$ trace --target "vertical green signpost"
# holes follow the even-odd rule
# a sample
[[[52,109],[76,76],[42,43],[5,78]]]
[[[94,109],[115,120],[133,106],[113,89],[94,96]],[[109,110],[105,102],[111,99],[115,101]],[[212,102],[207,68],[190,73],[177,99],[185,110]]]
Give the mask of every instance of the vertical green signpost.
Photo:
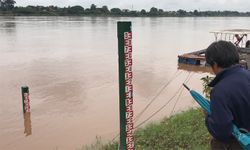
[[[27,86],[23,86],[21,87],[22,97],[23,111],[23,113],[30,112],[30,106],[29,91],[29,87]]]
[[[24,135],[25,133],[27,137],[28,136],[32,134],[31,122],[31,118],[29,117],[31,116],[30,109],[30,104],[29,91],[29,87],[27,86],[23,86],[21,87],[22,99],[23,112],[24,122]]]
[[[118,43],[119,65],[119,96],[120,102],[119,100],[120,110],[120,145],[119,149],[122,150],[133,150],[135,149],[133,133],[134,126],[133,121],[133,93],[132,76],[133,78],[132,69],[132,39],[131,22],[118,22],[117,26],[118,30]]]

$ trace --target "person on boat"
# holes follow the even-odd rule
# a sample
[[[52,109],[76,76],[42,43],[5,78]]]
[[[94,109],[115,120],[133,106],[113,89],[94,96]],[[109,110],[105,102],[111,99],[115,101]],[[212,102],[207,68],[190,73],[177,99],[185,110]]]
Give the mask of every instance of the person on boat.
[[[246,48],[250,48],[250,41],[249,39],[246,43]]]
[[[241,39],[245,38],[243,37],[248,35],[244,34],[241,36],[239,34],[235,34],[235,36],[236,40],[234,44],[237,46],[239,46],[239,43],[243,40]]]
[[[210,143],[212,150],[236,150],[241,149],[240,145],[232,135],[232,127],[233,123],[240,128],[246,132],[250,131],[250,116],[249,118],[250,110],[250,72],[245,69],[240,67],[239,62],[239,55],[236,47],[233,43],[225,41],[218,41],[213,43],[207,48],[205,53],[206,61],[211,67],[216,76],[213,81],[209,85],[213,88],[210,94],[211,110],[211,115],[206,115],[205,120],[205,124],[209,132],[213,138]]]

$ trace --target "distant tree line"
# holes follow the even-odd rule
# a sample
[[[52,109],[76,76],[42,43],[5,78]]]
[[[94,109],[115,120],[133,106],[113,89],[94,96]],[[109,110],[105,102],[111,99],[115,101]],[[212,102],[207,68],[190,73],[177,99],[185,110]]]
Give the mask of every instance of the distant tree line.
[[[188,11],[180,9],[176,11],[164,11],[163,9],[159,9],[155,7],[152,7],[148,12],[144,9],[140,10],[142,11],[132,10],[127,9],[113,8],[109,9],[108,6],[97,7],[94,3],[88,8],[84,8],[80,5],[64,7],[63,8],[55,6],[30,6],[22,7],[20,6],[16,7],[14,6],[16,2],[13,0],[0,0],[0,15],[16,15],[49,16],[102,16],[118,16],[141,17],[148,17],[146,16],[155,17],[185,17],[208,16],[250,16],[250,12],[227,11],[200,11],[196,10],[192,11]]]

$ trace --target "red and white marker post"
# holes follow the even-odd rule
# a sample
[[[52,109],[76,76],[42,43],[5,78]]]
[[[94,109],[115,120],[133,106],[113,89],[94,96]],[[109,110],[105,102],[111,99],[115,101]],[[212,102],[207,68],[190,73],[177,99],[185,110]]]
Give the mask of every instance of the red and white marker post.
[[[125,65],[125,94],[126,110],[125,108],[126,116],[126,149],[129,150],[134,150],[134,140],[133,133],[134,127],[133,118],[134,114],[133,109],[133,89],[132,80],[133,76],[132,69],[132,32],[125,32],[124,35],[124,47]]]
[[[134,118],[133,105],[133,89],[132,80],[133,76],[132,67],[133,62],[132,61],[132,37],[131,26],[131,22],[118,22],[118,43],[119,51],[118,49],[119,57],[119,94],[120,102],[119,100],[120,110],[120,145],[119,149],[122,150],[134,150],[135,148],[134,138],[133,133],[134,127],[133,116]]]
[[[23,113],[30,112],[30,103],[29,92],[29,88],[27,86],[23,86],[22,88],[21,86],[22,95],[23,109]]]

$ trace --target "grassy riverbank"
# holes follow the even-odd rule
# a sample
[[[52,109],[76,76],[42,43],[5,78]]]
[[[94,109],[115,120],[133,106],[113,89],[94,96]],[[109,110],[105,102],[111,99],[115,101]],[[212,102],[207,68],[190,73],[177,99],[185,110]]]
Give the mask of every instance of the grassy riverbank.
[[[195,150],[207,150],[209,147],[209,143],[210,137],[204,125],[204,117],[203,112],[199,109],[191,109],[191,110],[178,114],[169,118],[167,118],[162,121],[158,123],[154,123],[149,125],[144,128],[136,130],[135,135],[135,142],[137,150],[166,150],[164,149],[171,150],[169,149],[178,150],[188,150],[186,149]],[[99,142],[94,145],[82,148],[88,150],[92,149],[109,150],[117,150],[118,144],[117,142],[103,145]]]

